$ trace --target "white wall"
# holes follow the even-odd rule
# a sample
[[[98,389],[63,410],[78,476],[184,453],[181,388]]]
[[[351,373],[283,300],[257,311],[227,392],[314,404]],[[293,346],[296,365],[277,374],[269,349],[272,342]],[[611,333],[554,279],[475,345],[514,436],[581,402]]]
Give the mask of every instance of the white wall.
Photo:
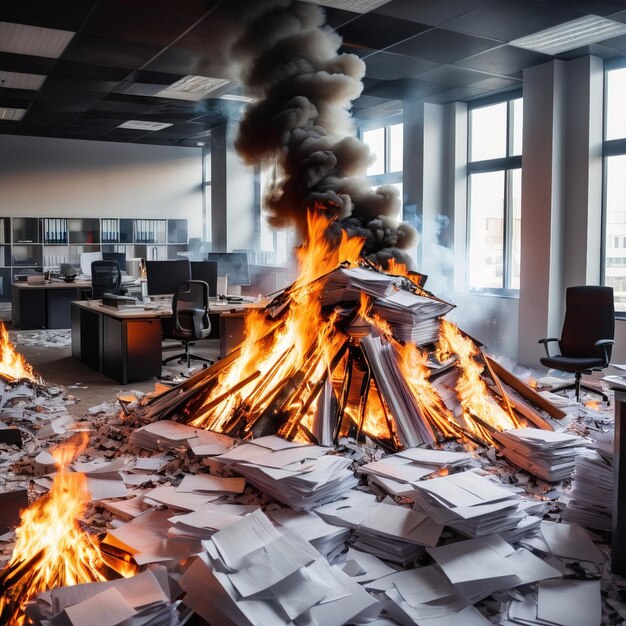
[[[113,217],[180,218],[189,220],[189,237],[202,237],[202,164],[200,148],[176,147],[6,135],[0,135],[0,216]]]

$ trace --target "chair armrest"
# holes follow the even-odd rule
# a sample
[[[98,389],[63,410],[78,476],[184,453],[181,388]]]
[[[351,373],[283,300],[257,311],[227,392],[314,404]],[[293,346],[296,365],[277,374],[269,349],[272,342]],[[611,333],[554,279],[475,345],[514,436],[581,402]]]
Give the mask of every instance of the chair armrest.
[[[602,339],[595,342],[595,345],[602,348],[604,353],[604,367],[608,366],[610,361],[608,351],[608,347],[614,345],[615,341],[610,339]]]
[[[557,338],[545,338],[538,340],[538,343],[544,345],[545,351],[547,356],[550,357],[552,356],[549,351],[548,344],[552,342],[557,342],[560,340]]]

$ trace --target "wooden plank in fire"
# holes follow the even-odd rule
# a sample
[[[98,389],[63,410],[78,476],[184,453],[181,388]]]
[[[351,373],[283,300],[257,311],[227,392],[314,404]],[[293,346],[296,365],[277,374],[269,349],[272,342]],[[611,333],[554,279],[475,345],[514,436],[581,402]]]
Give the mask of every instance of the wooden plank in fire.
[[[518,393],[522,398],[545,411],[552,417],[556,419],[562,419],[566,414],[539,394],[534,390],[498,363],[485,354],[485,359],[493,373],[502,381]],[[548,430],[552,428],[548,424]]]

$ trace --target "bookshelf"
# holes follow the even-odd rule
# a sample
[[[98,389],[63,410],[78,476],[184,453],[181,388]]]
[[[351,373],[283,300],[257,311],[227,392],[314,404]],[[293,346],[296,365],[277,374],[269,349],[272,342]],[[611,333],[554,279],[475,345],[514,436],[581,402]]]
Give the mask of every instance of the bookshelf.
[[[188,227],[186,219],[142,218],[14,217],[0,217],[0,302],[11,302],[11,283],[19,272],[37,272],[57,269],[61,263],[78,263],[81,252],[124,252],[128,258],[141,258],[153,260],[176,259],[178,251],[186,251],[188,244]]]

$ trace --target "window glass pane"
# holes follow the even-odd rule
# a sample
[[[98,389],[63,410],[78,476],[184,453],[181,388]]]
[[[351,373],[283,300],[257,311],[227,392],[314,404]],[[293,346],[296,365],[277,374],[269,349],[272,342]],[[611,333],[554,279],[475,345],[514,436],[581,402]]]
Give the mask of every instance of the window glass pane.
[[[470,289],[502,288],[504,283],[503,266],[504,238],[504,171],[497,171],[484,173],[472,174],[469,179],[470,191],[469,222],[470,233],[469,250],[469,267],[468,276]]]
[[[511,119],[512,126],[510,150],[510,156],[517,156],[522,154],[522,142],[523,120],[523,102],[522,98],[511,101],[510,106],[512,121]]]
[[[401,122],[400,124],[396,124],[389,127],[389,171],[394,172],[403,171],[403,125]]]
[[[271,180],[270,175],[272,172],[272,168],[261,169],[259,178],[260,186],[260,200],[261,204],[260,223],[260,232],[261,264],[273,264],[275,261],[274,252],[275,248],[273,231],[267,222],[267,216],[263,202],[265,193],[266,186]]]
[[[626,68],[615,69],[608,71],[606,75],[607,85],[606,126],[606,139],[613,139],[626,138]]]
[[[470,161],[474,161],[506,157],[507,109],[507,101],[496,104],[470,110]]]
[[[385,154],[384,150],[385,146],[385,127],[363,132],[363,141],[369,148],[372,154],[376,157],[374,162],[367,168],[367,176],[382,174],[385,172]]]
[[[205,231],[203,235],[203,241],[212,242],[212,217],[211,213],[212,201],[212,194],[211,185],[210,183],[205,186],[205,210],[206,220],[204,225],[205,227]]]
[[[624,191],[624,180],[626,180],[626,154],[607,158],[605,162],[606,166],[606,227],[605,240],[606,244],[605,255],[605,284],[614,288],[615,309],[626,313],[626,248],[624,244],[626,236],[626,195]]]
[[[205,159],[205,181],[210,182],[211,180],[212,173],[211,172],[211,154],[210,150],[206,150]]]
[[[521,245],[521,191],[522,169],[516,169],[509,172],[509,209],[511,216],[511,235],[510,239],[511,251],[508,287],[512,289],[520,289],[520,283]]]

